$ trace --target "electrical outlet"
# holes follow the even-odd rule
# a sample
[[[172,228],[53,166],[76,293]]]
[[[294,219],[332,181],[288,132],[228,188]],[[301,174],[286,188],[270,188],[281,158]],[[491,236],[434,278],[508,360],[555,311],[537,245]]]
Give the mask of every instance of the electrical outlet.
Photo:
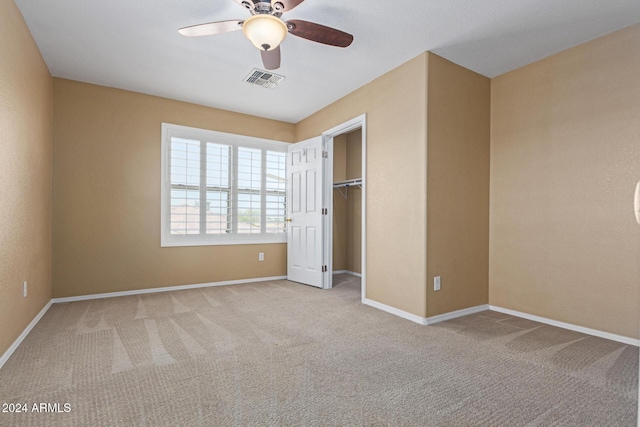
[[[264,261],[264,254],[265,253],[261,252],[259,254],[259,261]]]
[[[23,297],[27,298],[27,281],[24,281],[23,284]]]
[[[435,278],[434,276],[434,291],[439,291],[441,288],[441,278],[440,276],[436,276]]]

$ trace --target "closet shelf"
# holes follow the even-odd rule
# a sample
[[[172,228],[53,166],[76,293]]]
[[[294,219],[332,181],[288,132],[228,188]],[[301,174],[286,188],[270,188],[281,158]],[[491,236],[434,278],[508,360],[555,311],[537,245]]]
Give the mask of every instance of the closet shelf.
[[[354,186],[358,186],[361,188],[362,183],[362,179],[360,178],[356,178],[358,179],[344,180],[346,181],[335,182],[333,185],[334,188],[345,187]]]
[[[362,181],[363,180],[360,178],[348,180],[333,183],[333,188],[338,190],[342,196],[346,199],[348,198],[348,187],[356,186],[361,189],[362,189]],[[340,188],[341,188],[345,187],[345,191],[344,194]]]

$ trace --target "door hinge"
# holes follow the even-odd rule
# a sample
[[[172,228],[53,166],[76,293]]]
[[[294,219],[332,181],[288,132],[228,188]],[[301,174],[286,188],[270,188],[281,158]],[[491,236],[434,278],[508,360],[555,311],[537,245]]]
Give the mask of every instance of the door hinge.
[[[322,153],[322,157],[324,158],[328,158],[328,153],[327,151],[323,151]]]
[[[327,265],[323,265],[322,268],[322,272],[327,272],[328,268],[327,270]]]
[[[322,208],[322,215],[328,215],[328,208]]]

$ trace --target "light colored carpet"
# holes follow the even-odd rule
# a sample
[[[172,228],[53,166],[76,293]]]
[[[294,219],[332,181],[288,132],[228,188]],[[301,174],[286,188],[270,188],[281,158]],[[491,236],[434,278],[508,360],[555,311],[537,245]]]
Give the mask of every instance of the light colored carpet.
[[[505,426],[635,426],[637,409],[638,348],[489,311],[425,327],[360,304],[359,279],[341,274],[333,290],[325,291],[285,281],[278,281],[133,296],[53,305],[0,372],[0,402],[26,403],[31,411],[33,403],[70,403],[70,413],[0,413],[0,426],[164,426]]]

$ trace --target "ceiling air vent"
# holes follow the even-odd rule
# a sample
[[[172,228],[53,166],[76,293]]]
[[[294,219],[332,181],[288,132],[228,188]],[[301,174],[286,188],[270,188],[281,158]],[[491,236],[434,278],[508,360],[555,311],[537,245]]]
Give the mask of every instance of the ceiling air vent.
[[[264,88],[273,88],[277,86],[285,77],[270,72],[254,68],[244,80],[247,83],[254,85],[260,86]]]

